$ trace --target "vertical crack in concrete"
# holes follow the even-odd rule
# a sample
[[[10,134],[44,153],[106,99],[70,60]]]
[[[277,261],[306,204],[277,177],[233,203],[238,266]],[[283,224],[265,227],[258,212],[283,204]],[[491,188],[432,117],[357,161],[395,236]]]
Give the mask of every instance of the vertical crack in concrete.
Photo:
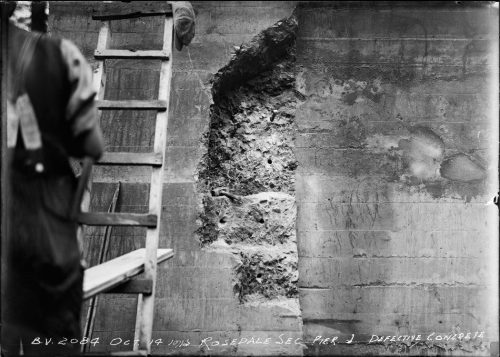
[[[210,127],[206,138],[207,152],[199,166],[199,191],[202,196],[199,235],[200,243],[206,248],[230,251],[236,258],[234,290],[241,303],[279,298],[297,298],[298,292],[297,246],[295,229],[296,215],[295,192],[295,171],[297,164],[293,151],[296,129],[294,118],[297,104],[304,99],[295,89],[295,45],[297,21],[292,15],[258,34],[249,44],[242,45],[234,54],[231,61],[214,76],[212,89],[213,103],[211,110]]]

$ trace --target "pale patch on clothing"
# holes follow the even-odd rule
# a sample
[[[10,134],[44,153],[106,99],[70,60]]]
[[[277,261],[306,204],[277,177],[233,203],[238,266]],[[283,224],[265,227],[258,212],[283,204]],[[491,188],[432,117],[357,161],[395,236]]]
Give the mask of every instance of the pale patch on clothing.
[[[17,98],[15,106],[9,99],[8,104],[8,119],[7,146],[11,148],[15,147],[17,140],[18,129],[21,128],[21,133],[25,148],[29,150],[35,150],[42,147],[42,143],[41,136],[34,110],[28,95],[25,94]]]

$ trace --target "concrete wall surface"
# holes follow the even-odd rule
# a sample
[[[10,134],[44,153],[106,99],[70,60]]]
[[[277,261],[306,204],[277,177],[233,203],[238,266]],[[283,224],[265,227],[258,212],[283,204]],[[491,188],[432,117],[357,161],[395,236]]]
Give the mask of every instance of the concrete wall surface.
[[[486,4],[360,2],[192,1],[197,16],[196,35],[191,45],[173,53],[173,72],[168,125],[160,246],[174,249],[175,257],[159,267],[152,349],[154,355],[323,355],[408,353],[490,355],[490,342],[498,341],[498,212],[492,201],[498,188],[498,9]],[[282,19],[295,12],[299,24],[296,45],[296,91],[303,99],[295,113],[294,153],[298,163],[295,177],[296,227],[298,251],[299,298],[295,304],[278,299],[240,303],[234,291],[236,256],[230,252],[208,246],[202,248],[196,230],[199,225],[200,195],[197,189],[199,163],[208,149],[202,139],[208,131],[212,103],[211,78],[228,63],[239,46]],[[117,211],[147,212],[150,173],[144,168],[121,169],[110,167],[95,167],[92,200],[93,211],[107,211],[118,179],[122,182]],[[105,99],[157,99],[160,65],[158,60],[107,60]],[[90,351],[130,351],[123,341],[133,339],[136,297],[125,295],[101,295],[93,334],[100,340]],[[108,151],[151,152],[153,143],[155,111],[104,111],[101,120]],[[100,23],[91,19],[89,11],[97,2],[54,2],[50,2],[49,32],[74,40],[95,69],[94,55]],[[163,22],[159,17],[112,21],[110,48],[158,49],[161,45]],[[112,258],[144,245],[145,229],[115,228],[107,258]],[[86,257],[91,265],[96,262],[105,229],[87,229]],[[368,343],[374,336],[415,336],[386,343]],[[469,338],[441,337],[470,332]]]
[[[299,275],[300,295],[305,340],[311,344],[306,353],[317,355],[377,353],[429,353],[436,346],[447,353],[489,354],[489,342],[473,339],[475,331],[483,331],[490,341],[498,341],[497,239],[498,210],[491,202],[497,191],[498,155],[498,9],[489,6],[471,7],[449,3],[334,2],[301,4],[298,10],[299,32],[297,42],[297,88],[308,98],[295,114],[299,130],[296,142],[296,153],[299,163],[297,179]],[[374,336],[421,335],[421,341],[388,342],[384,345],[367,344]],[[472,332],[468,339],[439,341],[434,336],[454,332]],[[354,343],[335,346],[318,338],[339,336],[339,341],[349,341],[354,333]]]

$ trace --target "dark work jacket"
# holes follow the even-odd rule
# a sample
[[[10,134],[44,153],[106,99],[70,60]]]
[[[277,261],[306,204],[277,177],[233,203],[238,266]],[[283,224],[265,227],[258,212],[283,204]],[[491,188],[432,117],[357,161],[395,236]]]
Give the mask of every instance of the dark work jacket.
[[[90,68],[75,46],[43,35],[37,42],[32,60],[26,72],[25,88],[34,109],[42,136],[45,173],[39,174],[30,171],[24,164],[27,154],[19,134],[16,147],[10,151],[10,203],[6,260],[2,282],[2,349],[5,354],[15,356],[21,339],[25,354],[53,356],[75,354],[80,346],[59,345],[58,341],[64,338],[80,338],[80,313],[82,301],[82,286],[83,272],[80,262],[80,254],[77,239],[77,223],[68,218],[77,182],[68,163],[68,156],[78,152],[81,148],[75,147],[75,137],[96,124],[94,115],[93,92],[89,85]],[[32,343],[35,338],[52,338],[55,343],[47,346]],[[16,53],[9,53],[9,61],[16,61]]]

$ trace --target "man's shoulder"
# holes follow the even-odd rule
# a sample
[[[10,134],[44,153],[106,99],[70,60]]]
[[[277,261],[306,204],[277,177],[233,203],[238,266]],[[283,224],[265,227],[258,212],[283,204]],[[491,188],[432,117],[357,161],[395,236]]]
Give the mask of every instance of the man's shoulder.
[[[38,32],[27,32],[27,37],[36,43],[35,51],[35,55],[38,60],[43,60],[43,58],[47,58],[43,61],[55,62],[59,62],[57,58],[60,58],[61,50],[61,45],[62,39],[58,37]]]
[[[57,47],[60,45],[62,38],[50,34],[42,33],[37,31],[33,31],[31,32],[27,32],[27,36],[38,40],[38,42],[44,45],[49,46],[53,46]]]

